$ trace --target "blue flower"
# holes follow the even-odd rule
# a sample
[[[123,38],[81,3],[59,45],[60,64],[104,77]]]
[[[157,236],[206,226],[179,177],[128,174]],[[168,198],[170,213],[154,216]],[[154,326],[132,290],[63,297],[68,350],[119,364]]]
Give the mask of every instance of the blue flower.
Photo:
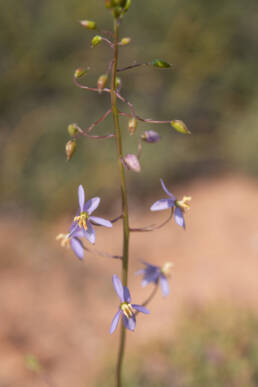
[[[177,200],[175,196],[169,191],[165,185],[163,180],[161,179],[160,179],[162,187],[165,192],[169,197],[169,199],[161,199],[157,201],[151,206],[150,210],[152,211],[156,211],[165,210],[169,208],[172,208],[175,221],[178,225],[184,228],[185,228],[185,222],[184,217],[183,215],[185,210],[190,208],[189,201],[191,201],[191,197],[187,196],[184,196],[182,200]]]
[[[111,324],[110,331],[111,335],[115,331],[121,316],[124,325],[128,330],[134,331],[136,324],[136,312],[141,312],[145,314],[149,314],[150,313],[148,309],[140,305],[135,304],[131,304],[131,298],[129,290],[126,286],[123,286],[118,276],[113,274],[112,279],[114,288],[121,302],[119,306],[118,310],[113,319]]]
[[[92,224],[100,225],[106,227],[112,227],[112,223],[109,221],[99,217],[91,216],[91,215],[96,209],[99,205],[100,201],[100,197],[95,197],[89,200],[85,204],[85,193],[81,184],[78,189],[78,193],[79,209],[77,214],[74,218],[74,222],[72,223],[71,230],[69,236],[70,237],[78,234],[79,230],[81,232],[80,236],[85,237],[90,243],[94,244],[96,239],[95,231]]]
[[[70,233],[66,234],[59,234],[56,238],[57,240],[61,240],[61,246],[64,247],[70,247],[79,259],[83,259],[84,255],[84,252],[85,248],[80,238],[84,237],[83,236],[83,234],[80,230],[76,232],[74,232],[71,236]]]
[[[161,267],[150,264],[146,262],[142,261],[142,262],[145,266],[145,268],[140,270],[135,274],[138,274],[143,275],[142,284],[143,288],[147,285],[152,282],[157,285],[159,282],[161,287],[162,293],[164,297],[168,295],[169,293],[169,286],[167,278],[169,276],[171,267],[173,266],[173,263],[169,262],[167,262]]]

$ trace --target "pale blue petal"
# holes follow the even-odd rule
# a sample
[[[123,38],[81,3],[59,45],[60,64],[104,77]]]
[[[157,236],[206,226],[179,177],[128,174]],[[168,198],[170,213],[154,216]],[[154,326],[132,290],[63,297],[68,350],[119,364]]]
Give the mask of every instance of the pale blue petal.
[[[93,227],[90,222],[87,222],[87,228],[88,226],[87,230],[82,229],[84,237],[90,242],[90,243],[95,244],[96,238],[95,229],[94,231]]]
[[[130,293],[128,288],[125,286],[123,287],[124,291],[124,300],[125,302],[130,303],[131,299]]]
[[[117,327],[120,317],[121,313],[122,313],[120,309],[119,309],[117,313],[115,315],[112,321],[110,329],[110,334],[112,334],[114,332]]]
[[[161,184],[163,189],[166,193],[167,195],[171,197],[171,199],[175,201],[176,199],[176,197],[169,191],[168,191],[167,187],[166,187],[164,182],[163,179],[160,179]]]
[[[182,210],[178,207],[176,207],[174,213],[174,218],[177,224],[182,227],[185,228],[185,223],[183,214]]]
[[[83,259],[84,255],[84,248],[82,243],[78,238],[74,237],[73,236],[70,240],[70,245],[73,251],[79,259]]]
[[[118,276],[117,275],[113,275],[112,278],[113,285],[116,292],[122,303],[123,302],[125,301],[124,296],[124,289],[122,284]]]
[[[97,224],[102,226],[111,228],[112,227],[112,223],[111,222],[100,217],[90,216],[89,220],[92,221]]]
[[[88,213],[90,216],[92,212],[98,207],[100,202],[100,198],[99,197],[95,197],[87,201],[84,207],[84,211]]]
[[[82,185],[79,185],[78,190],[78,197],[80,212],[84,212],[83,211],[85,200],[85,194],[84,189]]]
[[[167,278],[163,275],[161,275],[160,278],[160,284],[163,296],[165,297],[169,294],[170,290],[169,291],[169,286]]]
[[[135,304],[132,304],[132,307],[136,310],[142,313],[146,314],[150,314],[150,311],[148,309],[143,306]]]
[[[156,211],[165,210],[171,208],[175,206],[175,201],[171,199],[161,199],[157,201],[150,207],[151,212],[152,211]]]
[[[123,316],[122,314],[123,322],[126,328],[132,331],[134,331],[135,330],[136,322],[135,316],[132,317],[128,319],[123,313]]]

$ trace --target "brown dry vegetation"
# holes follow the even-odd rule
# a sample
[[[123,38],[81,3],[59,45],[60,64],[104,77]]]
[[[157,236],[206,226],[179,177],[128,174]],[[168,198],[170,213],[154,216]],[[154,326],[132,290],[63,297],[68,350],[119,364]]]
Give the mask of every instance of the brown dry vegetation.
[[[70,251],[61,249],[55,241],[55,235],[67,228],[70,219],[63,219],[49,227],[19,216],[15,219],[3,218],[0,223],[1,235],[0,300],[1,315],[0,324],[0,387],[26,387],[45,386],[44,381],[24,367],[24,358],[28,353],[37,356],[53,385],[65,387],[72,386],[81,387],[90,386],[95,375],[101,369],[103,360],[109,357],[115,361],[118,337],[117,333],[111,337],[108,332],[111,320],[116,310],[118,301],[111,284],[111,274],[120,272],[119,262],[88,255],[83,262],[79,262]],[[186,216],[187,228],[186,233],[173,223],[153,233],[135,234],[131,237],[130,287],[134,301],[140,303],[149,294],[150,288],[141,289],[139,279],[133,274],[140,267],[139,258],[158,264],[171,259],[175,264],[171,279],[171,293],[165,301],[159,292],[150,306],[152,316],[139,316],[135,334],[129,333],[129,350],[140,350],[141,345],[158,336],[165,339],[170,333],[171,322],[175,323],[186,308],[194,304],[200,306],[220,302],[224,305],[248,306],[257,311],[258,284],[257,280],[258,260],[258,219],[256,215],[258,208],[258,182],[234,175],[193,181],[186,187],[175,187],[174,192],[191,194],[193,198],[191,213]],[[117,254],[121,246],[119,241],[120,225],[116,224],[113,230],[98,230],[96,247]],[[150,213],[146,210],[153,201],[149,200],[140,211],[133,208],[132,222],[136,227],[165,219],[166,213]]]

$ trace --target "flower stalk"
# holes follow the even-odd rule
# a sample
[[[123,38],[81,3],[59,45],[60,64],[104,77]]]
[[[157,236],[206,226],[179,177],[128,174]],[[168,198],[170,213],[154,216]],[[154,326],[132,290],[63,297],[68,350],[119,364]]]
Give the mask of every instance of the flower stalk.
[[[128,278],[128,270],[129,248],[129,239],[130,231],[129,226],[128,203],[124,166],[122,162],[123,155],[122,150],[122,144],[121,131],[119,121],[119,112],[117,106],[116,84],[116,80],[118,61],[118,54],[119,24],[118,20],[114,17],[114,54],[112,66],[111,95],[111,103],[116,137],[117,159],[120,176],[120,183],[122,204],[123,222],[123,248],[122,271],[122,282],[123,286],[127,286]],[[122,366],[124,354],[126,334],[125,327],[121,323],[121,328],[119,348],[116,371],[116,387],[121,387],[122,385],[121,379],[122,371]]]

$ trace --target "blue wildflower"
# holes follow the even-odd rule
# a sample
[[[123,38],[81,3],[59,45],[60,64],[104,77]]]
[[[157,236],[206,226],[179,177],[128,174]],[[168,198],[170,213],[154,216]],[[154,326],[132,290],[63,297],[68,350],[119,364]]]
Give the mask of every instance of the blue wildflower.
[[[85,237],[90,243],[94,244],[96,239],[95,231],[92,224],[100,225],[106,227],[112,227],[112,223],[109,221],[99,217],[91,216],[91,215],[96,209],[99,205],[100,201],[100,197],[95,197],[89,200],[85,204],[85,193],[81,184],[78,188],[78,195],[79,207],[78,214],[74,218],[74,222],[72,223],[71,230],[69,235],[70,237],[76,235],[79,231],[81,232],[80,236]]]
[[[117,312],[114,317],[112,321],[110,329],[111,335],[115,331],[121,316],[124,325],[128,330],[134,331],[136,324],[136,316],[135,318],[136,311],[141,312],[145,314],[149,314],[150,313],[148,309],[140,305],[135,304],[131,304],[131,298],[129,290],[126,286],[123,286],[118,276],[113,274],[112,279],[114,288],[121,302]]]
[[[169,262],[167,262],[161,267],[153,265],[143,261],[142,263],[145,265],[145,268],[140,270],[135,274],[138,274],[143,275],[142,284],[143,288],[147,285],[152,282],[157,285],[159,282],[161,287],[162,293],[164,297],[168,295],[169,293],[169,286],[167,278],[170,274],[170,270],[173,265],[173,263]]]
[[[189,201],[191,201],[191,197],[187,196],[184,196],[182,200],[177,200],[175,196],[167,189],[162,179],[160,179],[162,187],[165,192],[169,197],[169,199],[161,199],[155,202],[151,207],[151,211],[156,211],[165,210],[169,208],[173,209],[174,218],[176,223],[180,226],[185,228],[185,222],[184,217],[183,215],[185,210],[190,208]]]
[[[80,238],[83,237],[83,233],[79,230],[80,231],[74,232],[71,236],[70,233],[66,234],[59,234],[56,238],[57,240],[61,240],[61,246],[64,247],[70,247],[79,259],[83,259],[84,255],[84,251],[85,249],[82,242]]]

